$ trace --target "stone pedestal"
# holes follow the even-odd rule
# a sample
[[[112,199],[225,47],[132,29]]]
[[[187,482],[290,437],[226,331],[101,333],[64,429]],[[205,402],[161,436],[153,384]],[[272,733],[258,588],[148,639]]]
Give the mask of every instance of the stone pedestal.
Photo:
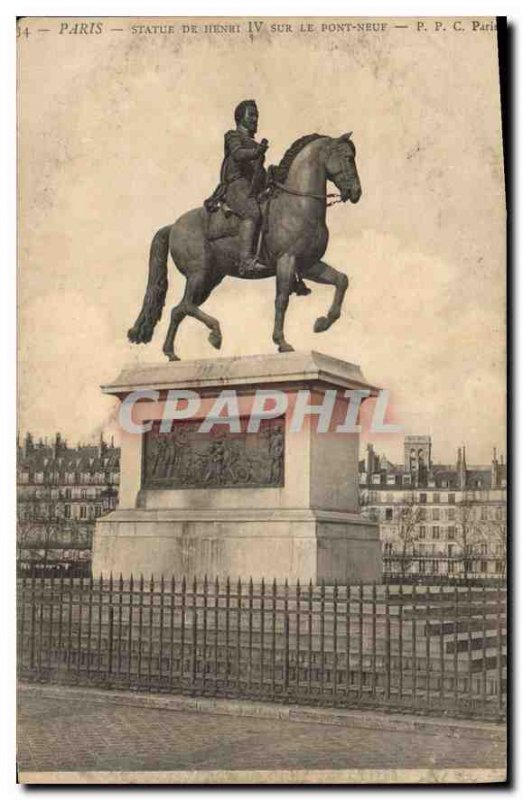
[[[134,366],[124,369],[116,381],[102,389],[124,401],[132,392],[147,390],[151,396],[133,404],[133,424],[152,428],[144,434],[122,431],[121,472],[118,509],[97,521],[93,549],[93,574],[178,576],[281,580],[292,582],[380,581],[381,561],[378,526],[360,516],[358,498],[358,433],[343,432],[348,406],[347,390],[362,389],[375,393],[357,366],[314,352],[308,352]],[[196,393],[190,418],[160,425],[166,409],[175,407],[168,390],[189,390]],[[330,403],[333,410],[330,424],[325,432],[325,415],[299,413],[305,405],[327,408]],[[219,415],[210,431],[202,424],[211,411]],[[272,418],[251,416],[257,402]],[[236,410],[236,419],[225,424],[219,417]],[[184,408],[184,401],[178,402],[177,411]]]

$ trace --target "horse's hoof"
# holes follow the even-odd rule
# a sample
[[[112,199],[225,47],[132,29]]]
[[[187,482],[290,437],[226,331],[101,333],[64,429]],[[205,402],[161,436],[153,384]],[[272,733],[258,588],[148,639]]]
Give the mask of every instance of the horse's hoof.
[[[325,331],[332,325],[331,321],[327,317],[323,316],[318,318],[317,318],[314,324],[314,332],[317,333]]]
[[[181,359],[173,352],[165,352],[164,350],[164,354],[168,359],[170,361],[178,361]]]
[[[286,343],[283,343],[278,346],[278,350],[280,353],[289,352],[294,352],[294,348],[289,344],[285,342]]]
[[[220,350],[222,343],[222,337],[221,333],[212,330],[208,337],[208,340],[212,346],[216,349]]]

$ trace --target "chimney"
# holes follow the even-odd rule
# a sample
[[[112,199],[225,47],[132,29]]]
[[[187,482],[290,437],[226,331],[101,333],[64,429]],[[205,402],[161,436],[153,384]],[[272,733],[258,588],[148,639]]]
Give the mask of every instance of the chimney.
[[[104,439],[103,432],[101,432],[100,435],[99,439],[98,454],[100,458],[104,455],[107,449],[107,444]]]
[[[498,463],[497,458],[496,448],[494,446],[493,451],[493,455],[491,467],[491,488],[497,488],[499,481]]]
[[[54,457],[56,460],[59,456],[62,448],[62,442],[60,433],[58,432],[55,437],[54,448]]]
[[[375,457],[373,445],[372,443],[367,444],[366,463],[365,470],[367,474],[367,480],[373,474],[374,470]]]
[[[27,432],[24,443],[24,454],[26,457],[33,452],[34,448],[33,438],[32,437],[31,433]]]
[[[463,448],[458,450],[458,485],[461,490],[466,489],[466,474],[467,470],[466,463],[466,451],[464,445]]]

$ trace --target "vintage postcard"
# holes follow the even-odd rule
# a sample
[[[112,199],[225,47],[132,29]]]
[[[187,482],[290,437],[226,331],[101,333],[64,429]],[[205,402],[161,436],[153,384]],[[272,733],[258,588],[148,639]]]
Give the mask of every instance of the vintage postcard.
[[[506,221],[503,126],[505,20],[492,18],[24,17],[18,19],[18,217],[19,375],[17,491],[18,779],[20,783],[328,784],[339,783],[503,783],[506,779],[507,650]]]

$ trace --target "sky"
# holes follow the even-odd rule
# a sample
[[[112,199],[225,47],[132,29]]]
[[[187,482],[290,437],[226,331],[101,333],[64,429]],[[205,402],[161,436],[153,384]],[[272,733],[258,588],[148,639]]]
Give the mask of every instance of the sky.
[[[167,305],[151,345],[132,346],[125,337],[141,306],[146,279],[149,244],[154,232],[201,202],[216,187],[225,131],[233,126],[233,109],[241,99],[255,97],[260,111],[259,136],[269,138],[268,163],[277,163],[292,140],[312,131],[335,136],[352,129],[363,193],[358,205],[335,205],[328,213],[330,238],[325,260],[349,275],[350,287],[341,319],[326,334],[313,334],[313,322],[330,304],[332,289],[314,285],[311,297],[291,299],[286,325],[286,338],[299,350],[314,349],[360,365],[368,381],[391,391],[395,416],[406,433],[432,435],[434,460],[450,463],[465,442],[469,463],[488,463],[494,445],[505,451],[505,206],[496,40],[491,31],[454,30],[448,21],[444,30],[395,29],[390,21],[384,32],[321,33],[321,20],[314,19],[314,33],[299,32],[301,20],[291,19],[292,33],[270,33],[267,19],[261,33],[249,36],[245,19],[238,34],[182,34],[180,20],[166,20],[176,29],[170,34],[132,34],[132,20],[103,20],[102,34],[59,33],[59,20],[28,20],[31,36],[19,38],[19,429],[48,437],[60,430],[70,442],[93,440],[100,432],[115,433],[116,401],[101,394],[100,384],[112,381],[125,363],[159,362],[170,309],[182,295],[184,280],[170,261]],[[250,282],[226,279],[203,307],[221,322],[224,339],[220,357],[272,352],[274,280]],[[183,359],[214,358],[204,326],[189,318],[181,325],[176,348]],[[401,439],[374,439],[390,459],[401,457]]]

